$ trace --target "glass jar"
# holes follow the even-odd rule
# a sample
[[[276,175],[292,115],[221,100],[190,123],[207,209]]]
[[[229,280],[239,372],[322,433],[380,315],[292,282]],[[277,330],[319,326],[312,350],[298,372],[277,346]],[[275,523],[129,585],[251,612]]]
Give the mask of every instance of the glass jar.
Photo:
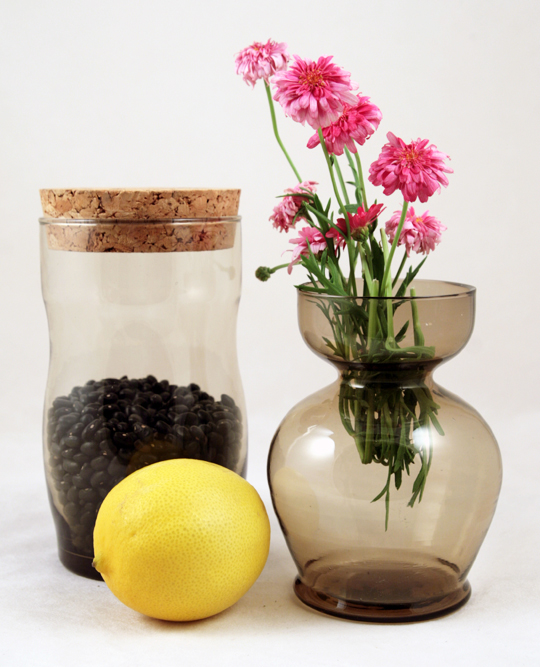
[[[271,444],[268,471],[273,503],[298,570],[295,591],[300,600],[319,611],[353,620],[387,622],[422,620],[443,615],[465,604],[472,592],[467,577],[494,515],[502,478],[501,455],[491,429],[474,408],[433,381],[435,367],[455,356],[467,343],[474,327],[475,289],[467,285],[421,280],[412,282],[416,295],[396,297],[335,297],[298,290],[299,325],[304,340],[315,353],[335,366],[339,374],[335,382],[299,402],[282,421]],[[395,336],[390,342],[372,322],[393,320]]]
[[[119,191],[45,191],[41,191],[45,217],[41,219],[42,288],[49,324],[51,352],[44,412],[44,457],[49,497],[57,532],[60,560],[67,568],[83,576],[101,578],[92,567],[94,522],[101,502],[114,485],[135,470],[161,460],[173,458],[195,458],[220,464],[244,476],[246,467],[247,435],[244,400],[236,353],[236,323],[241,281],[240,219],[237,215],[239,190]]]

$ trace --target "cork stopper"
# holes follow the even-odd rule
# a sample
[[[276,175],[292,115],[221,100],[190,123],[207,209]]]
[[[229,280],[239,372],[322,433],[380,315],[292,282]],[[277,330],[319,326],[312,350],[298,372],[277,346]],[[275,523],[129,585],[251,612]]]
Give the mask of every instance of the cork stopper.
[[[172,252],[213,250],[233,247],[236,222],[219,219],[237,216],[239,207],[240,189],[188,189],[166,190],[134,189],[101,190],[65,189],[42,189],[40,193],[43,212],[52,224],[48,224],[46,229],[48,245],[50,249],[86,252]]]

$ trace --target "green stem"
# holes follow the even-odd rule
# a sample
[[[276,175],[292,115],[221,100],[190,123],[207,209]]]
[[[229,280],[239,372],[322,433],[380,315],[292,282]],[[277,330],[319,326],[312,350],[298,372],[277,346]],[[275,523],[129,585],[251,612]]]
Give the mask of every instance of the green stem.
[[[385,267],[382,282],[381,280],[381,285],[385,286],[389,276],[391,274],[390,269],[392,260],[402,231],[405,220],[408,207],[408,202],[404,201],[400,220],[388,257],[388,258],[385,262]]]
[[[334,158],[334,163],[340,184],[346,203],[348,204],[350,203],[346,187],[340,167],[337,158]]]
[[[318,133],[321,146],[324,153],[330,175],[333,187],[334,192],[339,205],[340,210],[345,218],[348,232],[349,236],[350,234],[349,222],[346,210],[341,199],[337,186],[333,170],[333,166],[323,137],[322,128],[318,128]]]
[[[361,261],[363,271],[364,279],[367,285],[369,294],[371,296],[376,296],[376,289],[374,286],[374,282],[372,278],[370,269],[366,255],[363,248],[361,244],[359,246],[359,250]]]
[[[372,454],[372,443],[374,439],[373,427],[374,417],[374,407],[373,392],[369,390],[368,404],[368,408],[366,424],[365,442],[364,451],[364,456],[362,460],[363,463],[371,463],[373,457]]]
[[[334,175],[333,165],[331,160],[323,137],[322,128],[318,128],[318,134],[321,146],[325,156],[335,195],[339,205],[339,208],[342,213],[346,223],[347,231],[347,240],[346,240],[348,252],[350,270],[348,283],[351,294],[356,298],[357,294],[355,275],[355,269],[352,242],[350,235],[350,225],[347,211],[341,199]]]
[[[407,255],[407,251],[405,249],[404,253],[403,258],[393,281],[392,286],[393,288],[396,285],[402,270],[405,264],[408,257]]]
[[[361,184],[359,178],[358,173],[353,160],[352,155],[345,145],[344,149],[350,168],[354,178],[355,184],[357,191],[361,193]]]
[[[360,188],[364,204],[364,211],[367,212],[368,208],[367,197],[364,182],[362,169],[360,159],[358,152],[356,152],[355,157],[358,173]]]
[[[421,327],[418,313],[418,309],[416,299],[416,290],[411,287],[410,289],[411,301],[411,305],[413,321],[414,338],[414,342],[416,346],[425,346],[425,339]]]
[[[377,332],[377,298],[369,298],[368,315],[368,323],[367,346],[368,351],[370,351],[373,345]],[[378,290],[378,281],[373,279],[373,284],[374,292]]]
[[[290,165],[298,181],[302,183],[302,179],[284,146],[278,132],[277,124],[274,106],[271,91],[269,84],[265,80],[265,87],[269,104],[274,134],[278,143]]]

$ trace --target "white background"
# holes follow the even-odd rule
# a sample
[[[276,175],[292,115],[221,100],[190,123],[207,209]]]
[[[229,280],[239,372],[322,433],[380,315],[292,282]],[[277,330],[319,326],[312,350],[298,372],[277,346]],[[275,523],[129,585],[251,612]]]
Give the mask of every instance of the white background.
[[[158,658],[164,664],[223,664],[372,665],[399,659],[402,665],[489,664],[531,665],[540,663],[540,644],[533,631],[540,626],[538,555],[539,392],[538,279],[540,148],[540,5],[533,0],[378,0],[249,2],[98,0],[86,3],[63,0],[2,0],[0,26],[0,331],[2,487],[0,550],[0,654],[13,664],[91,664],[139,664]],[[294,570],[275,521],[270,559],[262,576],[245,598],[228,612],[203,623],[178,626],[148,621],[120,605],[103,585],[73,576],[59,566],[41,468],[41,414],[48,359],[48,332],[40,292],[38,243],[39,187],[241,187],[244,280],[238,331],[239,356],[250,421],[250,467],[248,476],[271,510],[265,477],[265,459],[272,434],[286,412],[301,398],[331,380],[334,372],[304,347],[297,329],[295,284],[303,281],[300,268],[290,277],[283,272],[264,285],[253,278],[255,267],[280,263],[288,241],[267,222],[277,195],[295,180],[273,139],[263,87],[249,88],[234,72],[234,54],[252,42],[271,38],[288,43],[291,52],[314,59],[330,53],[383,111],[383,122],[362,153],[365,169],[376,158],[389,130],[406,140],[428,138],[452,157],[450,187],[431,199],[427,208],[449,228],[421,276],[470,283],[478,288],[476,329],[467,348],[438,373],[438,381],[479,409],[499,439],[506,469],[498,513],[471,575],[473,599],[460,613],[430,623],[395,627],[358,625],[320,616],[300,606],[290,593]],[[304,148],[312,131],[285,118],[277,108],[282,135],[304,179],[317,180],[324,198],[330,195],[321,153]]]

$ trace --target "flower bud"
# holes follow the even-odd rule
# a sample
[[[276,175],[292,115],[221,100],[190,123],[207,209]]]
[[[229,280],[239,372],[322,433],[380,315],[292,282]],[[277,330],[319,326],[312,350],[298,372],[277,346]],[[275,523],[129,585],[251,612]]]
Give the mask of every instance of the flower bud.
[[[269,267],[259,266],[261,267],[258,267],[255,273],[256,278],[264,282],[268,280],[271,276],[273,272]]]

